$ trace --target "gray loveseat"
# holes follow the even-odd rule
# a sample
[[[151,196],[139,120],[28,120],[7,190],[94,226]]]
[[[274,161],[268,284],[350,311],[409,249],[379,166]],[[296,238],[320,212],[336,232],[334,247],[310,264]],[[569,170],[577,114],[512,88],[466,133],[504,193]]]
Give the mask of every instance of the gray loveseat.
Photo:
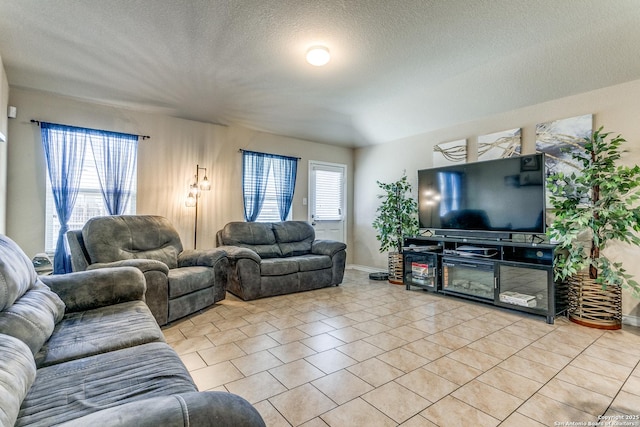
[[[226,252],[229,259],[229,271],[227,275],[227,290],[244,300],[252,300],[258,298],[326,287],[340,284],[343,280],[346,258],[346,244],[336,241],[315,239],[315,231],[309,223],[301,221],[287,221],[272,223],[242,222],[230,222],[216,235],[218,247]]]
[[[0,234],[0,426],[134,426],[138,427],[179,426],[263,426],[264,422],[256,410],[244,398],[224,392],[199,392],[178,355],[165,343],[162,332],[144,302],[145,282],[142,273],[134,267],[118,267],[62,275],[38,277],[29,259],[14,242]]]
[[[91,218],[81,230],[71,230],[66,235],[71,250],[73,270],[78,271],[117,266],[133,266],[139,268],[144,274],[147,285],[146,302],[157,321],[161,326],[202,309],[225,298],[226,292],[225,288],[227,267],[227,260],[225,252],[218,249],[184,250],[179,235],[171,223],[165,217],[150,215],[116,215]]]

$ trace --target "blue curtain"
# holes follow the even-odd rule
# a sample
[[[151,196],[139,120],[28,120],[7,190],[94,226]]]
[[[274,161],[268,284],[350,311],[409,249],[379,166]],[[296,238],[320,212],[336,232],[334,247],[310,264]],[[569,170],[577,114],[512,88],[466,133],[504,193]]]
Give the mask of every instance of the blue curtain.
[[[118,215],[124,213],[130,200],[134,182],[134,174],[136,169],[138,137],[135,135],[104,131],[96,130],[91,130],[89,134],[99,181],[106,209],[110,215]]]
[[[70,254],[66,241],[65,235],[68,230],[68,224],[78,194],[87,138],[86,133],[79,133],[76,128],[67,126],[41,122],[41,135],[52,191],[60,226],[54,258],[54,274],[60,274],[72,272]]]
[[[269,155],[267,154],[248,151],[243,151],[243,190],[244,212],[245,220],[249,222],[254,222],[258,216],[262,207],[264,200],[268,178],[270,163]]]
[[[281,221],[285,221],[289,214],[291,208],[295,186],[297,171],[297,158],[280,156],[273,156],[271,160],[274,176],[277,201],[279,213]]]

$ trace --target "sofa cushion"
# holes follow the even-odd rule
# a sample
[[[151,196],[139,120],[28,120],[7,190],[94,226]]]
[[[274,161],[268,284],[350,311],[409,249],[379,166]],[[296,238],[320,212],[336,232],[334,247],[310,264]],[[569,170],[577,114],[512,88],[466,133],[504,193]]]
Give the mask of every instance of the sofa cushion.
[[[162,333],[145,303],[141,301],[130,301],[81,312],[68,313],[56,327],[51,337],[36,355],[36,362],[39,367],[51,365],[87,356],[98,354],[151,342],[163,342],[164,338]]]
[[[298,262],[299,267],[299,271],[311,271],[327,269],[332,269],[332,261],[330,257],[325,255],[306,255],[292,258]]]
[[[293,258],[275,258],[271,259],[266,259],[261,262],[260,267],[260,276],[278,276],[295,273],[299,271],[299,266],[297,260]]]
[[[36,375],[36,369],[32,353],[25,343],[18,339],[11,336],[0,334],[0,426],[13,426],[18,416],[20,405],[34,382]]]
[[[177,256],[183,249],[179,235],[168,219],[160,216],[146,215],[116,215],[91,218],[83,227],[82,235],[91,263],[106,263],[128,259],[150,259],[163,262],[171,269],[177,267]],[[149,230],[155,231],[151,234]]]
[[[38,369],[36,379],[23,402],[15,426],[51,426],[122,404],[138,401],[153,397],[189,392],[197,390],[189,374],[177,354],[166,343],[150,343],[88,357]]]
[[[35,355],[50,337],[56,324],[62,320],[66,307],[60,298],[37,278],[35,284],[16,301],[0,313],[0,332],[21,339],[31,350]]]
[[[282,255],[286,257],[291,256],[303,255],[311,252],[311,247],[315,237],[315,232],[313,228],[309,223],[302,221],[285,221],[287,222],[273,223],[273,230]]]
[[[0,312],[10,306],[21,296],[35,283],[37,276],[32,263],[19,246],[12,240],[6,236],[0,234]]]
[[[252,249],[262,258],[268,258],[281,257],[282,255],[280,248],[277,243],[271,223],[241,222],[232,222],[225,225],[220,235],[223,245],[236,246]]]
[[[177,297],[191,293],[198,290],[211,287],[214,282],[214,275],[215,271],[210,267],[194,266],[192,267],[185,267],[169,270],[168,277],[169,295],[169,299],[173,299]]]

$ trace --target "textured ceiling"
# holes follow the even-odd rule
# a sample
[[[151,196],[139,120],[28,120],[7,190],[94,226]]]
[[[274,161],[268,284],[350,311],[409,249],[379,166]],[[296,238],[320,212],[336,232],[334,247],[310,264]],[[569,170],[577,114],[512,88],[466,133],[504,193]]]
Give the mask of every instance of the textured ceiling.
[[[252,129],[345,146],[363,146],[399,139],[493,114],[640,78],[640,1],[634,0],[235,0],[0,0],[0,53],[11,86],[45,91],[77,98],[212,123],[241,125]],[[317,69],[303,60],[307,47],[322,43],[331,49],[332,59],[328,65]]]

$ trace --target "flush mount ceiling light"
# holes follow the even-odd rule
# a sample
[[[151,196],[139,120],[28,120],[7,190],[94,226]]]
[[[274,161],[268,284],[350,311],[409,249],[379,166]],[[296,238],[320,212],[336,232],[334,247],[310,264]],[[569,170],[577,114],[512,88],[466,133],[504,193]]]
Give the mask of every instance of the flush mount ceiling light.
[[[328,63],[330,59],[330,54],[328,48],[321,46],[314,46],[309,48],[306,55],[306,59],[309,64],[316,66],[322,66]]]

